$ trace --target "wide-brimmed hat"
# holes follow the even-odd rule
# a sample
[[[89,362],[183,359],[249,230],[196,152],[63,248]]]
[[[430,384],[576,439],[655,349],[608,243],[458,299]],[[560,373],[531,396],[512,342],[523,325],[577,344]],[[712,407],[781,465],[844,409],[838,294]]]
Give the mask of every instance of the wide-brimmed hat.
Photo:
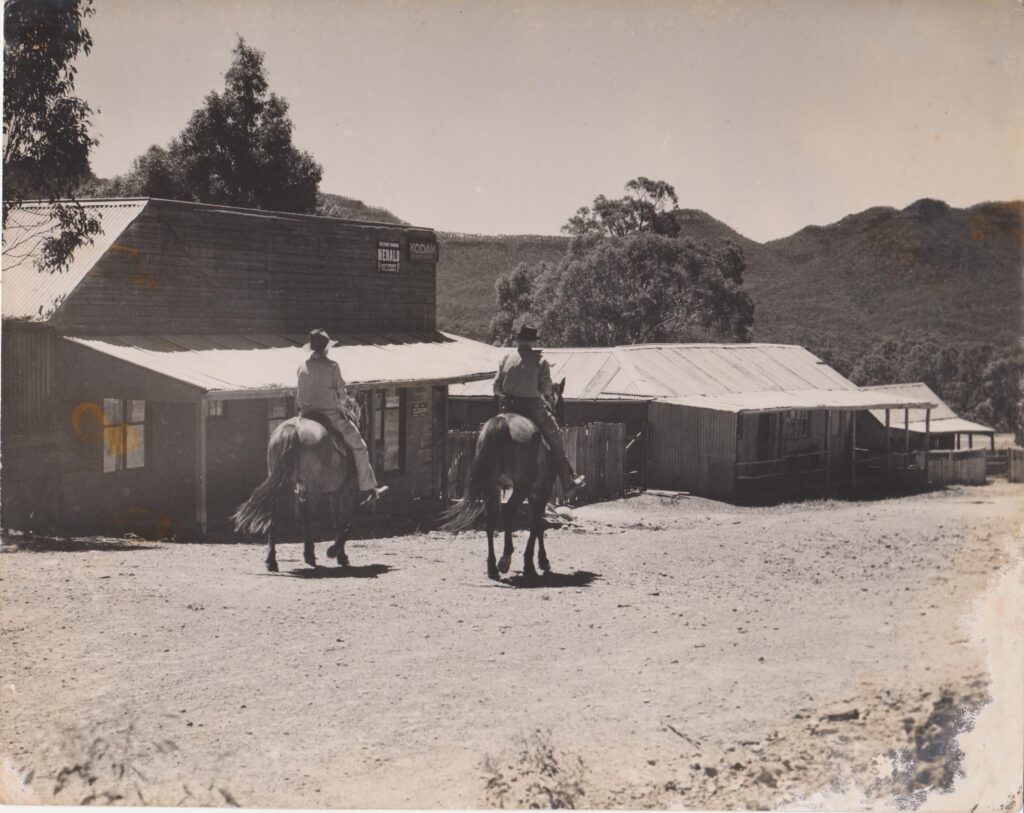
[[[522,325],[519,330],[516,337],[517,341],[537,341],[538,337],[538,331],[536,327],[529,325]]]
[[[330,342],[330,336],[322,329],[315,329],[310,331],[308,338],[311,346],[319,343],[326,347]]]

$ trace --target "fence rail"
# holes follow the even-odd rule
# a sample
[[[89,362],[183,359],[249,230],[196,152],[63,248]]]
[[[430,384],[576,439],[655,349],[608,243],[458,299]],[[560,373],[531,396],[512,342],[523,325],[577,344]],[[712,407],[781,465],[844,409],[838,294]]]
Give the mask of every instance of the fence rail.
[[[978,485],[986,483],[987,453],[983,450],[932,450],[928,452],[928,479],[931,484],[938,486],[956,484],[969,484]],[[917,453],[918,467],[923,467],[926,453],[922,451]]]
[[[591,423],[581,426],[562,427],[561,433],[567,456],[576,473],[586,475],[586,484],[574,494],[573,501],[579,503],[592,502],[621,496],[625,491],[625,470],[626,442],[625,425],[617,423]],[[448,431],[448,459],[447,463],[448,493],[450,499],[460,499],[464,494],[475,450],[477,432]],[[561,498],[560,487],[556,484],[552,499]]]

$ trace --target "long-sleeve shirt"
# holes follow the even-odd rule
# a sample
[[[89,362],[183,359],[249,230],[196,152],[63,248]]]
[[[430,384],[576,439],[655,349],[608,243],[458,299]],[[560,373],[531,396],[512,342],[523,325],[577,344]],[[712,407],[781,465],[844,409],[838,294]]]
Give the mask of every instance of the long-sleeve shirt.
[[[542,356],[539,350],[522,348],[518,348],[509,352],[501,361],[494,383],[494,393],[498,396],[521,398],[538,398],[551,395],[552,387],[550,365]]]
[[[318,412],[324,410],[334,410],[342,408],[347,396],[346,385],[337,363],[322,353],[314,353],[298,368],[297,405],[300,412]]]

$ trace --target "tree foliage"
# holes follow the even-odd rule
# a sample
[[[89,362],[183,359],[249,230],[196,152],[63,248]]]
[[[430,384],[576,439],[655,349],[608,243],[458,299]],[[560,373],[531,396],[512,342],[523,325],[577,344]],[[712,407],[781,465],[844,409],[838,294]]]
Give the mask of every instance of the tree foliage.
[[[527,319],[540,325],[547,345],[600,346],[665,341],[748,341],[753,321],[753,303],[742,287],[745,262],[741,248],[727,241],[717,246],[677,237],[676,194],[669,184],[640,177],[626,184],[627,196],[614,201],[598,196],[592,209],[584,207],[563,228],[575,236],[560,263],[520,264],[496,280],[498,311],[491,322],[491,340],[508,343],[516,326]]]
[[[987,344],[955,343],[941,336],[924,334],[876,341],[865,352],[855,355],[831,345],[818,347],[812,343],[810,349],[859,386],[923,381],[944,400],[959,416],[991,426],[999,431],[1018,432],[1022,431],[1022,379],[1024,375],[1024,354],[1018,346],[999,347]]]
[[[76,69],[73,62],[80,52],[89,54],[93,43],[84,21],[94,13],[91,0],[5,0],[4,8],[3,225],[7,226],[9,214],[30,197],[50,200],[57,227],[45,236],[37,263],[41,271],[63,271],[76,247],[89,243],[101,227],[97,218],[91,215],[74,199],[74,190],[89,173],[89,152],[97,142],[90,134],[91,106],[74,94]]]
[[[239,38],[231,65],[225,75],[225,90],[210,93],[179,135],[164,148],[154,145],[134,160],[130,171],[107,182],[103,190],[113,194],[159,197],[272,210],[307,213],[316,212],[322,168],[309,153],[297,149],[292,142],[293,127],[286,100],[270,91],[262,53]]]
[[[666,182],[652,180],[642,176],[628,182],[625,187],[626,194],[623,198],[610,199],[601,194],[596,197],[592,207],[581,207],[561,230],[573,236],[594,235],[610,237],[642,232],[650,232],[670,236],[677,236],[680,228],[674,213],[678,210],[678,199],[674,188]]]

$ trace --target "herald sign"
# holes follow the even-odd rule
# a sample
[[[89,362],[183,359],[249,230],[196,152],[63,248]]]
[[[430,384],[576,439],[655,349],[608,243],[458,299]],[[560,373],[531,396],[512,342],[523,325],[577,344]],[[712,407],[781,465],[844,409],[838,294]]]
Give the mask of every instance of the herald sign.
[[[378,271],[381,273],[398,273],[400,262],[400,246],[399,242],[382,241],[378,241]]]

